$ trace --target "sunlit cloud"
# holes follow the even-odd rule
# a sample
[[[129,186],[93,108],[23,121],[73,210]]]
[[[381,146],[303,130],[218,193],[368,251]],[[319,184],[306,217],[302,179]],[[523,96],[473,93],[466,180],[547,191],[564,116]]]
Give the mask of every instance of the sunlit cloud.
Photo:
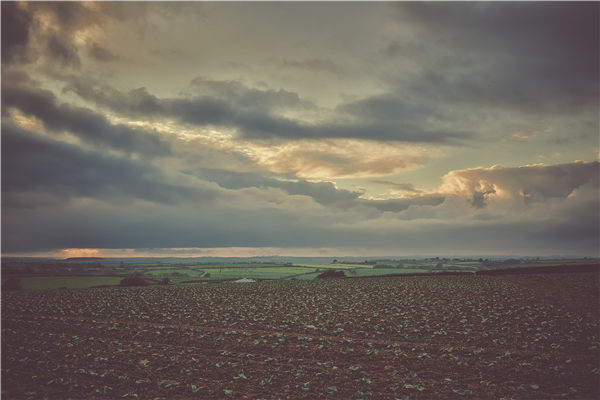
[[[323,247],[214,247],[210,248],[190,247],[188,248],[163,248],[135,249],[131,248],[117,249],[111,249],[101,248],[97,249],[75,248],[55,251],[28,253],[8,253],[3,256],[14,257],[29,256],[55,258],[59,259],[92,257],[99,258],[123,258],[146,257],[179,257],[183,258],[202,257],[268,257],[277,256],[300,257],[338,257],[342,255],[354,255],[358,256],[381,255],[381,253],[367,248]]]
[[[45,132],[43,123],[40,119],[30,116],[24,114],[17,109],[9,109],[8,113],[13,122],[19,127],[40,134],[44,134]]]
[[[101,252],[99,249],[77,248],[71,248],[69,249],[63,249],[60,253],[61,257],[65,258],[78,257],[97,257],[101,256]]]
[[[292,174],[298,177],[312,179],[371,177],[390,175],[398,172],[417,168],[424,163],[431,151],[427,152],[424,147],[412,145],[398,145],[386,144],[365,140],[310,140],[287,142],[281,144],[266,146],[248,142],[249,155],[262,167],[271,172],[285,174]]]
[[[516,168],[510,168],[499,166],[494,166],[490,168],[474,168],[452,171],[444,176],[439,192],[448,195],[457,195],[471,200],[473,205],[480,208],[485,207],[488,202],[492,203],[504,200],[511,200],[512,204],[524,206],[537,202],[542,202],[557,198],[566,198],[574,191],[580,187],[585,185],[597,188],[598,184],[599,167],[598,162],[589,162],[577,161],[571,164],[549,165],[541,163],[531,164]],[[508,204],[503,204],[504,212],[512,212],[512,207]]]

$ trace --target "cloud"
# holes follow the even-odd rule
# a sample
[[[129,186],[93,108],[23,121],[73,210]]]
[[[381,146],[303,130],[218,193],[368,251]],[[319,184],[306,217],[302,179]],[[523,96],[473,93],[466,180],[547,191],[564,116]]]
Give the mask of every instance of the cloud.
[[[413,196],[404,198],[385,200],[362,200],[362,203],[370,207],[373,207],[380,211],[387,212],[395,212],[395,213],[406,210],[411,206],[438,206],[445,202],[445,197],[440,195],[433,194],[429,195]]]
[[[22,7],[18,2],[1,2],[2,17],[1,34],[1,42],[2,46],[1,51],[2,64],[5,66],[17,61],[21,61],[25,56],[26,47],[29,41],[29,27],[31,23],[31,17]]]
[[[415,103],[413,98],[411,103],[401,96],[390,93],[371,96],[358,100],[342,104],[337,108],[341,111],[350,115],[357,116],[372,121],[392,121],[401,123],[406,120],[417,121],[423,121],[424,119],[435,115],[436,111],[429,105],[420,105]]]
[[[325,72],[339,76],[345,74],[344,69],[333,61],[326,59],[314,58],[303,60],[284,60],[282,63],[284,67],[289,67],[312,71],[321,72]]]
[[[78,68],[80,67],[81,63],[77,50],[73,44],[68,41],[66,41],[56,35],[50,35],[47,40],[48,55],[51,55],[52,61],[63,66]]]
[[[281,174],[293,174],[300,177],[317,179],[363,177],[389,175],[397,172],[416,168],[424,164],[428,156],[426,150],[419,146],[413,145],[404,145],[400,146],[369,140],[337,139],[328,140],[300,140],[273,145],[247,144],[249,157],[254,160],[257,164],[271,172]]]
[[[423,57],[428,60],[419,75],[410,77],[406,87],[413,93],[443,102],[458,102],[482,106],[495,106],[532,113],[576,113],[584,109],[597,109],[599,95],[598,82],[600,67],[598,27],[600,11],[598,3],[580,3],[561,2],[549,4],[539,3],[465,3],[461,4],[439,3],[397,3],[398,21],[413,28],[421,41],[433,45]]]
[[[415,194],[391,200],[371,200],[359,198],[360,193],[337,189],[332,183],[283,180],[255,173],[202,168],[180,174],[140,160],[105,155],[53,140],[48,136],[31,133],[4,122],[2,129],[2,216],[3,252],[75,248],[117,248],[263,246],[290,247],[361,247],[399,254],[442,252],[451,254],[494,253],[569,252],[590,254],[597,250],[598,230],[598,162],[555,165],[536,165],[517,168],[498,167],[451,171],[437,192]],[[478,208],[472,204],[479,194],[486,207]],[[496,193],[484,194],[490,186]]]
[[[89,26],[97,24],[102,17],[102,15],[93,11],[91,7],[82,3],[65,4],[57,3],[15,3],[11,2],[2,5],[2,59],[4,66],[16,63],[25,64],[41,58],[46,65],[58,65],[62,67],[80,68],[81,62],[75,41],[76,33]]]
[[[475,220],[463,217],[456,221],[437,219],[398,220],[389,214],[360,214],[355,211],[341,212],[326,208],[275,208],[256,205],[250,209],[223,206],[211,207],[209,212],[200,205],[187,203],[174,207],[159,203],[135,203],[130,207],[107,204],[96,200],[73,200],[67,208],[40,209],[3,209],[3,252],[72,248],[127,248],[182,247],[317,247],[370,248],[386,254],[408,255],[437,253],[444,254],[580,254],[593,255],[597,253],[598,228],[596,223],[598,215],[597,207],[582,203],[566,204],[559,211],[563,214],[549,215],[544,218],[526,216],[507,220]],[[62,232],[60,236],[50,232]],[[441,206],[420,206],[436,208]]]
[[[162,116],[164,112],[160,101],[157,97],[150,94],[144,87],[131,90],[125,94],[102,81],[88,77],[72,76],[67,77],[66,85],[63,90],[66,92],[73,92],[82,98],[92,102],[99,106],[107,108],[112,111],[131,116],[145,116],[151,119]]]
[[[38,206],[47,202],[54,204],[53,197],[65,200],[75,197],[83,197],[109,199],[127,199],[136,198],[154,202],[173,203],[190,198],[202,197],[205,201],[216,197],[208,190],[204,191],[164,182],[166,178],[158,169],[142,161],[133,161],[126,158],[104,155],[45,137],[3,122],[2,127],[2,182],[3,208],[27,206]]]
[[[105,30],[113,28],[112,22],[125,21],[137,36],[143,37],[156,28],[155,24],[156,20],[173,18],[180,11],[193,16],[203,12],[200,5],[185,5],[150,3],[133,3],[101,2],[96,3],[88,2],[29,2],[25,3],[7,2],[2,4],[2,61],[4,67],[14,63],[26,64],[39,59],[42,67],[54,71],[60,71],[55,67],[79,69],[82,65],[81,48],[88,48],[88,55],[97,61],[114,61],[122,58],[111,50],[95,42],[104,35]]]
[[[422,191],[423,190],[416,189],[413,184],[409,183],[398,183],[385,180],[370,180],[371,183],[374,183],[388,186],[392,187],[395,191],[406,192],[421,193]]]
[[[67,131],[75,135],[88,144],[110,148],[131,153],[138,153],[150,157],[170,154],[170,145],[158,135],[153,133],[130,128],[124,125],[110,123],[104,116],[86,108],[74,107],[66,103],[58,104],[58,100],[54,94],[47,90],[20,84],[14,85],[6,81],[3,86],[2,97],[3,114],[7,115],[7,109],[14,108],[27,115],[37,118],[43,122],[45,128],[52,132],[59,133]]]
[[[577,189],[585,185],[590,185],[594,188],[598,188],[600,164],[596,162],[577,162],[568,164],[552,165],[532,165],[520,167],[505,167],[497,166],[490,168],[475,168],[452,171],[444,176],[440,192],[470,198],[474,207],[483,208],[491,201],[500,202],[510,201],[516,204],[525,205],[556,199],[566,199]]]
[[[256,109],[267,110],[272,109],[297,107],[304,108],[314,107],[310,102],[301,99],[297,93],[281,89],[277,90],[269,89],[262,90],[249,87],[238,81],[225,81],[209,80],[197,77],[193,79],[190,83],[188,91],[197,95],[217,98],[225,101],[237,108]]]
[[[469,166],[470,159],[519,166],[536,156],[562,153],[560,160],[586,157],[598,130],[598,3],[459,3],[410,3],[355,5],[268,5],[243,8],[217,5],[137,3],[70,3],[2,2],[2,249],[199,247],[248,246],[369,248],[401,253],[462,252],[598,252],[598,162],[463,169],[447,172],[440,187],[428,192],[414,187],[431,187],[444,165]],[[373,200],[366,191],[345,190],[340,187],[371,187],[385,184],[391,199]],[[393,183],[388,176],[416,169],[423,182]],[[271,15],[284,30],[264,25],[264,15]],[[498,149],[489,145],[510,136],[523,142],[504,141]],[[209,13],[200,21],[193,12],[207,8]],[[535,131],[548,128],[543,136]]]
[[[104,62],[108,62],[117,61],[122,59],[122,57],[98,44],[94,42],[91,46],[88,51],[89,56],[98,61]]]
[[[183,123],[201,126],[220,126],[237,129],[239,135],[250,140],[275,139],[291,140],[336,138],[341,139],[346,138],[371,140],[431,143],[453,143],[474,135],[470,132],[447,129],[428,129],[420,126],[419,120],[404,122],[397,119],[377,119],[375,114],[363,119],[351,117],[354,111],[353,105],[338,108],[342,113],[317,122],[310,122],[286,117],[276,113],[277,108],[294,106],[311,107],[310,103],[303,100],[295,93],[281,89],[277,91],[252,89],[237,82],[225,81],[208,81],[197,78],[191,83],[191,92],[187,97],[159,98],[151,94],[144,88],[135,89],[125,94],[107,85],[94,82],[90,84],[82,80],[72,80],[66,89],[73,91],[83,98],[122,113],[128,113],[137,117],[156,118],[161,117],[174,118]],[[393,112],[392,105],[389,109],[391,116]]]
[[[223,188],[232,189],[237,189],[253,187],[262,188],[267,187],[280,189],[291,195],[298,195],[310,197],[320,204],[323,205],[347,206],[352,203],[360,196],[360,192],[353,192],[336,188],[334,184],[330,182],[311,182],[304,180],[282,180],[267,176],[263,173],[249,172],[241,172],[219,169],[212,169],[204,168],[192,174],[200,178],[214,182]]]

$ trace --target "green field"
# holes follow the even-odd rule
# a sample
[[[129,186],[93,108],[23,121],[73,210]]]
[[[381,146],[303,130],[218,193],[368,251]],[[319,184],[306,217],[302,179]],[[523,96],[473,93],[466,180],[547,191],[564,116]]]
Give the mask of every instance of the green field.
[[[309,267],[325,269],[344,269],[363,268],[368,269],[372,268],[372,265],[360,264],[345,264],[338,263],[334,264],[296,264],[294,265]]]
[[[356,269],[356,275],[352,274],[346,273],[347,276],[372,276],[394,274],[400,274],[423,273],[430,272],[430,271],[423,269],[396,268],[383,268],[379,269]]]
[[[173,265],[147,266],[134,268],[132,272],[144,274],[148,278],[154,279],[169,278],[173,283],[177,283],[188,280],[204,279],[213,280],[243,278],[270,279],[284,279],[291,276],[316,271],[314,267],[293,266],[271,263],[225,263],[221,264],[201,264],[185,266]]]
[[[353,270],[357,273],[353,273],[349,271],[345,271],[345,275],[348,277],[377,276],[381,275],[394,274],[402,274],[423,273],[430,272],[430,271],[423,269],[392,268],[386,269],[358,268],[360,269]],[[321,272],[314,273],[303,275],[296,277],[296,279],[305,280],[309,280],[313,279],[321,273]]]
[[[198,264],[189,266],[188,268],[205,270],[206,269],[216,269],[223,268],[234,269],[263,268],[267,268],[286,267],[282,264],[270,263],[224,263],[222,264]]]
[[[63,287],[70,288],[86,288],[94,286],[107,285],[118,285],[123,277],[113,277],[100,276],[96,277],[29,277],[20,279],[22,288],[28,290],[55,289]]]
[[[214,269],[206,270],[211,276],[207,279],[216,280],[221,279],[244,278],[271,279],[280,279],[298,274],[302,274],[315,271],[315,268],[289,266],[291,267],[277,267],[239,268],[241,267]]]
[[[140,271],[146,274],[151,275],[155,277],[163,277],[168,276],[173,274],[177,274],[186,275],[190,277],[198,277],[204,274],[205,271],[198,269],[171,268],[171,269],[164,268],[162,269],[151,269]]]

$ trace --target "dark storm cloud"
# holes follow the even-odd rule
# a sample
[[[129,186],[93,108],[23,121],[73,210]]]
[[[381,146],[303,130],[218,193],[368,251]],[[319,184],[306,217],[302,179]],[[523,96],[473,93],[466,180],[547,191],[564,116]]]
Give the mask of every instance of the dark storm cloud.
[[[443,106],[427,101],[418,96],[407,96],[400,89],[400,93],[388,93],[380,95],[369,96],[361,99],[345,103],[337,107],[337,111],[349,116],[355,121],[348,129],[366,132],[364,138],[368,137],[367,131],[371,130],[378,133],[374,137],[392,137],[396,134],[400,134],[408,141],[421,141],[426,143],[443,142],[456,143],[462,139],[471,139],[475,137],[475,133],[464,130],[457,130],[446,123],[445,130],[428,128],[429,121],[443,121],[446,117]]]
[[[596,255],[600,256],[599,252],[600,234],[600,210],[598,194],[596,193],[596,197],[575,207],[566,210],[562,216],[562,220],[555,220],[541,226],[535,226],[533,235],[538,242],[545,243],[579,242],[582,248],[588,247],[596,250]]]
[[[578,214],[569,213],[563,218],[550,217],[541,220],[485,221],[473,224],[464,219],[461,223],[450,224],[435,220],[423,225],[415,225],[408,221],[392,225],[379,220],[357,226],[333,219],[327,215],[316,216],[292,211],[258,210],[252,213],[214,208],[209,212],[183,207],[166,207],[155,203],[133,209],[119,208],[101,208],[83,204],[74,204],[70,207],[57,209],[52,212],[41,209],[3,209],[3,252],[59,249],[72,247],[123,248],[252,246],[303,247],[337,246],[380,249],[405,254],[440,252],[471,254],[484,253],[533,254],[546,253],[597,254],[598,228],[598,209],[592,204],[578,208]]]
[[[21,85],[13,85],[4,83],[1,94],[3,111],[4,115],[12,107],[16,108],[24,114],[35,117],[42,121],[46,129],[59,133],[66,130],[77,136],[87,143],[107,147],[132,153],[139,153],[148,156],[170,155],[170,145],[162,139],[155,133],[132,129],[124,125],[110,123],[104,116],[86,108],[74,107],[66,103],[58,104],[58,100],[54,94],[47,90]]]
[[[81,4],[76,3],[52,2],[40,2],[28,3],[24,6],[20,6],[17,2],[2,2],[2,60],[4,68],[16,61],[20,63],[35,60],[41,53],[50,64],[58,64],[63,67],[70,67],[79,68],[81,64],[77,49],[72,40],[72,33],[80,26],[91,23],[100,18],[100,14],[92,12]],[[38,10],[49,12],[56,18],[56,23],[49,32],[41,29],[42,25],[35,15]],[[38,44],[39,48],[32,48],[33,37]]]
[[[77,50],[71,43],[55,35],[51,35],[47,40],[47,45],[48,53],[51,57],[53,62],[60,64],[62,66],[67,66],[79,68],[81,64]]]
[[[455,3],[425,3],[397,3],[400,19],[416,28],[424,50],[431,56],[418,79],[411,79],[409,86],[413,92],[432,99],[497,106],[534,112],[577,112],[582,107],[597,107],[599,94],[598,81],[600,71],[599,42],[599,4],[595,2],[579,3],[575,2]]]
[[[325,123],[314,126],[310,131],[313,137],[350,138],[365,139],[370,140],[416,142],[427,143],[454,143],[474,136],[471,132],[448,129],[439,130],[423,128],[416,122],[399,124],[394,121],[377,121],[369,122],[357,121],[346,123]]]
[[[202,7],[197,4],[173,3],[165,4],[156,2],[144,3],[96,2],[93,7],[81,2],[27,2],[25,6],[19,6],[18,2],[8,1],[2,3],[2,61],[4,67],[15,62],[25,63],[42,57],[42,63],[47,68],[64,67],[78,69],[82,64],[80,54],[74,40],[80,30],[93,26],[103,30],[107,21],[126,21],[140,37],[146,36],[149,31],[153,31],[154,26],[149,16],[151,14],[160,18],[170,18],[179,12],[202,15]],[[87,43],[89,56],[98,61],[115,61],[123,58],[99,43]],[[44,21],[39,20],[43,13]]]
[[[155,168],[145,163],[84,150],[76,146],[56,141],[24,130],[7,123],[2,123],[2,185],[3,207],[18,207],[22,204],[10,200],[22,198],[22,193],[31,193],[32,198],[40,195],[57,197],[67,199],[72,197],[115,198],[137,198],[155,202],[171,203],[199,195],[196,191],[183,187],[163,182],[162,174]],[[210,199],[207,193],[203,193],[206,199]]]
[[[415,196],[406,198],[385,200],[360,200],[361,203],[368,206],[373,207],[382,212],[399,212],[407,209],[411,206],[436,206],[440,205],[445,201],[445,197],[439,195],[433,194],[431,195]]]
[[[456,48],[465,49],[472,48],[479,51],[506,51],[537,58],[557,58],[557,62],[572,64],[572,60],[560,60],[561,56],[571,56],[579,60],[589,62],[585,65],[571,65],[570,68],[584,70],[596,76],[598,61],[595,55],[598,50],[599,39],[597,34],[600,6],[594,2],[553,2],[549,3],[529,2],[497,3],[441,3],[411,2],[397,4],[403,14],[411,21],[424,25],[425,29],[445,44],[451,44]]]
[[[409,109],[417,110],[417,106],[411,106],[394,97],[392,104],[377,111],[377,103],[383,103],[381,99],[369,99],[345,105],[338,108],[339,114],[325,121],[311,124],[298,120],[279,116],[272,111],[280,107],[311,107],[310,103],[301,100],[297,94],[282,89],[277,91],[252,89],[235,82],[206,81],[199,79],[193,81],[191,87],[193,91],[192,96],[173,98],[159,98],[142,88],[123,93],[103,83],[71,78],[65,89],[75,92],[83,98],[115,111],[138,117],[153,118],[164,117],[175,118],[182,122],[200,126],[217,125],[236,128],[243,137],[254,139],[286,139],[290,140],[305,139],[341,138],[434,143],[452,143],[473,136],[472,132],[421,128],[419,116],[430,116],[424,108],[407,121],[398,119],[398,112],[394,113],[394,107],[405,107],[407,116]],[[386,118],[377,118],[384,113]]]
[[[2,17],[1,32],[1,42],[2,46],[1,51],[2,64],[5,66],[21,59],[24,57],[27,44],[29,40],[29,26],[31,23],[31,17],[26,11],[22,10],[16,2],[1,2]]]
[[[237,108],[258,109],[266,110],[276,108],[293,108],[295,107],[308,108],[315,106],[309,102],[301,99],[297,93],[292,92],[282,89],[277,90],[267,89],[262,90],[248,87],[240,82],[236,81],[224,81],[208,80],[200,78],[194,78],[190,84],[190,91],[201,96],[206,96],[215,97],[226,101]]]
[[[138,88],[125,93],[120,91],[105,83],[89,77],[73,76],[69,76],[63,90],[66,92],[73,92],[84,99],[90,101],[99,106],[104,107],[116,112],[130,116],[147,116],[148,118],[161,117],[164,112],[160,99],[149,93],[146,88]]]
[[[305,236],[307,231],[303,229],[290,229],[290,226],[305,226],[299,217],[280,215],[272,211],[261,211],[250,214],[237,210],[224,210],[214,209],[209,212],[202,212],[196,209],[167,207],[156,205],[129,210],[118,208],[92,210],[84,205],[73,205],[69,208],[61,210],[60,215],[50,213],[42,209],[25,209],[11,210],[11,214],[3,207],[2,244],[2,251],[7,252],[91,247],[108,248],[202,247],[264,246],[288,243],[317,243],[319,239],[323,239],[323,234],[318,234],[318,238]],[[38,229],[30,228],[39,225]]]
[[[360,196],[361,193],[338,189],[331,182],[310,182],[302,180],[298,181],[294,181],[280,180],[266,176],[263,174],[248,172],[240,172],[216,169],[202,169],[193,174],[205,180],[216,182],[221,187],[229,189],[239,189],[251,187],[263,188],[268,187],[280,189],[286,192],[290,195],[297,195],[308,196],[312,198],[318,203],[326,206],[347,207],[356,203],[353,202]]]
[[[436,110],[429,105],[421,105],[408,101],[400,96],[388,93],[388,94],[367,97],[362,99],[340,105],[337,109],[350,115],[358,116],[364,119],[376,121],[394,121],[400,123],[404,120],[418,121],[432,116],[436,116]]]

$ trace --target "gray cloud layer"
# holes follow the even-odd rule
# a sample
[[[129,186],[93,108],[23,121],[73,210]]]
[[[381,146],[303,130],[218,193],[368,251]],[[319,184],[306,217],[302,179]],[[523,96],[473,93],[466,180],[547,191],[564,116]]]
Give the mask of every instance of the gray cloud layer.
[[[337,117],[318,123],[309,123],[279,116],[270,110],[300,105],[304,107],[311,104],[301,100],[297,94],[283,90],[261,90],[248,88],[238,82],[208,81],[196,77],[190,85],[194,95],[187,97],[161,99],[151,94],[144,88],[135,89],[125,94],[103,84],[92,86],[82,80],[72,82],[66,87],[82,97],[119,112],[128,112],[138,117],[154,118],[161,117],[175,118],[182,122],[201,126],[210,125],[218,125],[237,128],[242,136],[251,139],[293,139],[357,138],[370,140],[444,143],[472,137],[473,133],[462,131],[425,129],[419,126],[419,120],[428,115],[425,111],[415,114],[408,120],[408,111],[404,113],[405,119],[400,118],[402,111],[398,112],[399,101],[376,112],[373,99],[338,107],[342,114]],[[361,119],[351,118],[358,116],[367,116]]]
[[[2,45],[1,54],[3,64],[6,63],[12,63],[17,61],[21,61],[25,53],[26,47],[29,40],[29,25],[31,22],[31,16],[26,12],[18,9],[16,2],[1,2],[1,8],[2,12],[1,41]]]
[[[141,161],[133,161],[126,158],[104,155],[94,151],[87,151],[76,146],[45,138],[9,124],[2,123],[2,182],[3,208],[19,207],[21,203],[11,201],[11,194],[26,192],[34,197],[38,194],[60,197],[63,201],[75,197],[118,198],[135,198],[164,203],[173,203],[178,199],[196,195],[195,191],[163,182],[159,179],[162,175],[157,169]]]
[[[144,154],[145,156],[166,155],[170,152],[169,144],[163,140],[155,133],[132,129],[124,125],[110,123],[104,116],[86,108],[74,107],[68,104],[59,104],[55,95],[51,91],[19,85],[14,85],[8,82],[3,85],[2,96],[3,114],[13,107],[27,115],[35,117],[42,121],[47,130],[59,133],[66,130],[93,145],[107,147],[132,153],[134,152]]]
[[[445,101],[462,102],[479,105],[483,104],[530,112],[574,112],[583,107],[598,107],[598,77],[600,73],[598,23],[600,7],[596,2],[577,3],[571,2],[540,3],[519,2],[515,3],[464,3],[460,4],[410,3],[397,4],[399,20],[406,21],[416,27],[425,53],[429,43],[438,48],[447,48],[448,52],[422,71],[419,78],[409,85],[415,92]]]

